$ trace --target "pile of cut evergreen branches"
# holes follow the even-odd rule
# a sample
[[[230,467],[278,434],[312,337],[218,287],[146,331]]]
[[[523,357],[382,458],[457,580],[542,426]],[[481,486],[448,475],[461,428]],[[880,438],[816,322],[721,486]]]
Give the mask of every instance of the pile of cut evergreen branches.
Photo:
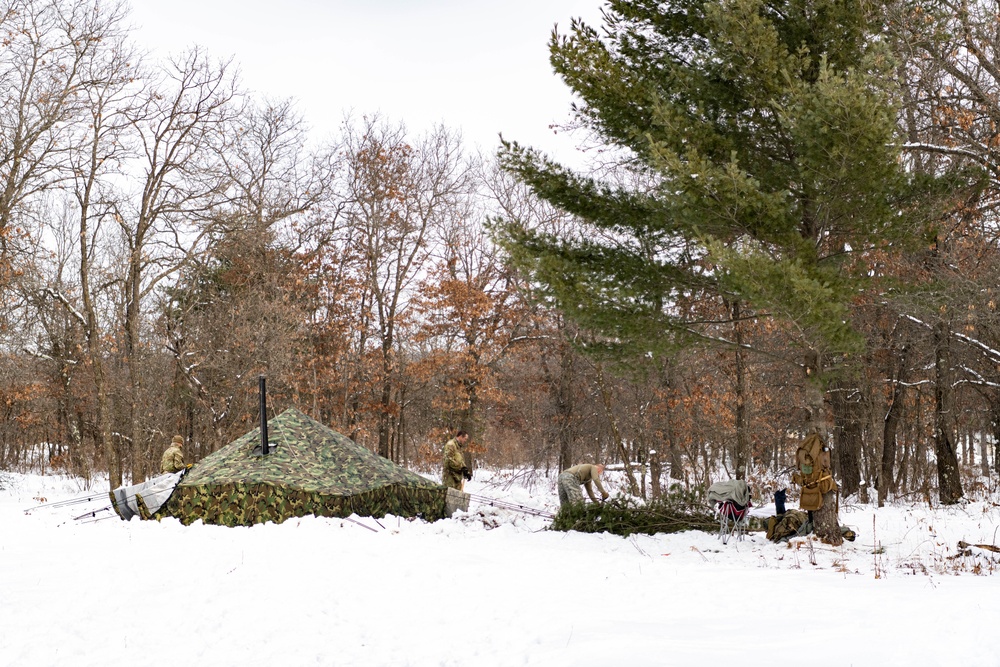
[[[666,496],[647,502],[628,497],[615,498],[603,503],[577,503],[563,506],[558,513],[550,526],[550,530],[589,532],[605,532],[625,536],[637,533],[641,534],[672,533],[690,530],[714,531],[718,529],[718,521],[704,504],[697,502],[690,494],[674,492]]]

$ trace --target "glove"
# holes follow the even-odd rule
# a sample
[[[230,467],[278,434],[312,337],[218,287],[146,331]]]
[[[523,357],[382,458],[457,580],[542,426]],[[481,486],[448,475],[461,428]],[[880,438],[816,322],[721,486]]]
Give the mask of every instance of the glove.
[[[610,494],[604,493],[601,498],[601,502],[604,502],[608,500]]]
[[[461,473],[464,478],[464,479],[468,481],[472,479],[472,474],[470,470],[466,467],[461,468]]]

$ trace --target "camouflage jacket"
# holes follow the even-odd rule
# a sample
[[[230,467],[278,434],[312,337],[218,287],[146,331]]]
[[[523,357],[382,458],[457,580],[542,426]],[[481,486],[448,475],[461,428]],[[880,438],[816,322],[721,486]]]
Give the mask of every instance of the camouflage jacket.
[[[603,499],[607,499],[609,495],[603,487],[600,480],[600,476],[595,465],[589,464],[579,464],[564,471],[574,475],[580,483],[585,486],[588,495],[593,502],[597,501],[593,491],[593,486],[595,484]]]
[[[461,489],[462,485],[462,476],[461,471],[465,466],[465,461],[462,452],[462,446],[457,440],[453,438],[446,443],[444,449],[442,477],[442,484],[451,488]]]
[[[185,465],[181,448],[176,445],[172,445],[164,451],[161,461],[161,473],[173,473],[183,469]]]
[[[459,474],[464,466],[465,468],[465,461],[462,452],[462,445],[454,438],[448,441],[444,448],[444,468],[455,472]]]

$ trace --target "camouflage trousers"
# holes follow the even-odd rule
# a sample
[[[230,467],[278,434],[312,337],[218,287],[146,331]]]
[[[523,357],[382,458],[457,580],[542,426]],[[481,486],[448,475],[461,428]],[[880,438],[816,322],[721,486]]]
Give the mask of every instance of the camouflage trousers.
[[[572,503],[583,503],[584,501],[580,483],[577,477],[573,473],[565,472],[559,475],[557,482],[558,494],[561,506]]]
[[[460,491],[463,489],[463,478],[461,473],[445,466],[442,472],[442,484],[447,487]]]

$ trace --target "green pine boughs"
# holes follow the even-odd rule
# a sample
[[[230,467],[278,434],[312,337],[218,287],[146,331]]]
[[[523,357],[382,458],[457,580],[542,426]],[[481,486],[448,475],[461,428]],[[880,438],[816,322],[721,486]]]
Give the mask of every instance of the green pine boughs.
[[[674,494],[644,504],[631,497],[615,498],[603,503],[588,503],[567,505],[562,507],[550,526],[551,530],[595,533],[604,532],[622,536],[637,534],[675,533],[690,530],[712,531],[718,529],[718,522],[704,504],[696,502],[685,494]]]
[[[577,221],[571,232],[547,229],[517,218],[499,222],[497,239],[545,299],[578,324],[617,346],[655,353],[671,341],[706,335],[704,321],[686,305],[724,299],[744,301],[751,311],[774,318],[798,333],[802,348],[855,353],[861,344],[851,318],[857,299],[873,280],[872,257],[909,246],[920,226],[921,210],[913,202],[924,197],[929,185],[905,167],[898,154],[893,61],[880,38],[882,7],[853,0],[609,0],[602,31],[578,22],[549,42],[553,67],[578,98],[576,120],[618,153],[617,176],[606,181],[572,171],[530,148],[505,142],[500,163],[541,198]]]

